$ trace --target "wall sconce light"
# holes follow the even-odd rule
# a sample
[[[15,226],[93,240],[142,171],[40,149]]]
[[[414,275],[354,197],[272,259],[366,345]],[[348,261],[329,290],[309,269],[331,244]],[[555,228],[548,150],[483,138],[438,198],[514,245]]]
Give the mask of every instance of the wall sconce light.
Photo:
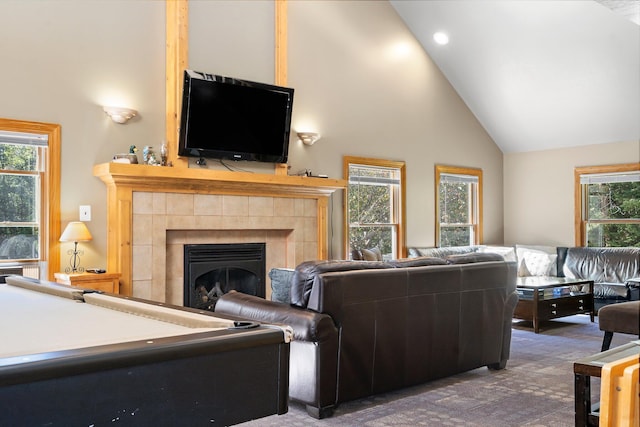
[[[135,110],[127,108],[115,107],[104,107],[105,112],[113,121],[117,123],[122,124],[126,123],[128,120],[137,115],[138,112]]]
[[[80,266],[80,255],[84,255],[84,251],[78,251],[78,241],[88,241],[92,240],[92,237],[84,222],[78,221],[73,221],[67,225],[59,240],[62,242],[74,242],[74,249],[67,252],[70,257],[70,266],[65,268],[65,273],[71,273],[84,272],[84,268]]]
[[[320,139],[321,135],[319,133],[311,132],[297,132],[297,135],[300,140],[301,141],[306,145],[310,146]]]

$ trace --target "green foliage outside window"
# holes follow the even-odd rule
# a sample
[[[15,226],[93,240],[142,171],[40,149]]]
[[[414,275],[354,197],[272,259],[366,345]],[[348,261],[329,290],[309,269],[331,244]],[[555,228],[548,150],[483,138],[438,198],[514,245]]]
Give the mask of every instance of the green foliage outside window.
[[[440,227],[440,246],[442,247],[465,246],[470,244],[471,240],[471,226],[463,226],[459,227]]]
[[[640,223],[627,222],[630,220],[640,220],[640,182],[612,182],[606,183],[588,184],[588,221],[597,221],[587,223],[587,245],[598,247],[617,247],[640,246]]]
[[[350,247],[360,249],[378,247],[384,255],[390,256],[393,254],[394,230],[395,230],[392,205],[394,186],[391,182],[396,179],[395,175],[396,171],[392,169],[351,165],[349,169],[349,182],[347,195],[348,203],[349,239]]]
[[[463,246],[472,244],[472,237],[471,232],[472,228],[471,209],[470,205],[471,199],[472,184],[464,182],[447,181],[441,180],[439,187],[439,202],[440,240],[439,246],[443,247],[456,246]]]
[[[0,259],[37,259],[39,235],[38,212],[39,177],[37,172],[38,158],[38,147],[28,145],[0,144]]]

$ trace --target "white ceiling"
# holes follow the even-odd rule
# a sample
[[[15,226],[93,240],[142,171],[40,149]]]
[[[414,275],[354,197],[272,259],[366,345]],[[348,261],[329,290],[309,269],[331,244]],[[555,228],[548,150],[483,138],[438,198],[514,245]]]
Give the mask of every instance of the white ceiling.
[[[608,6],[590,0],[390,0],[392,5],[480,122],[503,152],[521,152],[625,141],[640,141],[640,26],[630,20],[629,13],[637,20],[640,15],[640,0],[600,0]],[[440,47],[433,40],[433,34],[439,30],[449,34],[449,44]],[[614,3],[622,8],[614,11],[608,8]]]

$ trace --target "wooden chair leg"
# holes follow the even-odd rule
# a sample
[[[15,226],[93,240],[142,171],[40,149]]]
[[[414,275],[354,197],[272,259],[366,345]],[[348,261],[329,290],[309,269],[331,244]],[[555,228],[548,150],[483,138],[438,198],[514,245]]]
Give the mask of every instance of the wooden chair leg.
[[[612,340],[613,334],[613,332],[607,331],[605,331],[604,337],[603,339],[601,351],[605,351],[609,349]]]

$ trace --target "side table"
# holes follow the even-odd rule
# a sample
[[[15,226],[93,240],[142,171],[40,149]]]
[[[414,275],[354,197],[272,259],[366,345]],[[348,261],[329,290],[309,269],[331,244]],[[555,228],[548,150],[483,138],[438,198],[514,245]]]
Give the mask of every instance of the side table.
[[[591,377],[601,377],[602,368],[604,364],[620,360],[633,355],[638,355],[640,358],[640,340],[638,340],[579,360],[574,363],[574,383],[575,405],[575,426],[584,427],[597,427],[599,424],[599,402],[592,405],[591,398]]]
[[[118,294],[120,286],[119,281],[121,274],[119,273],[77,273],[69,274],[57,272],[54,275],[56,282],[77,287]]]

